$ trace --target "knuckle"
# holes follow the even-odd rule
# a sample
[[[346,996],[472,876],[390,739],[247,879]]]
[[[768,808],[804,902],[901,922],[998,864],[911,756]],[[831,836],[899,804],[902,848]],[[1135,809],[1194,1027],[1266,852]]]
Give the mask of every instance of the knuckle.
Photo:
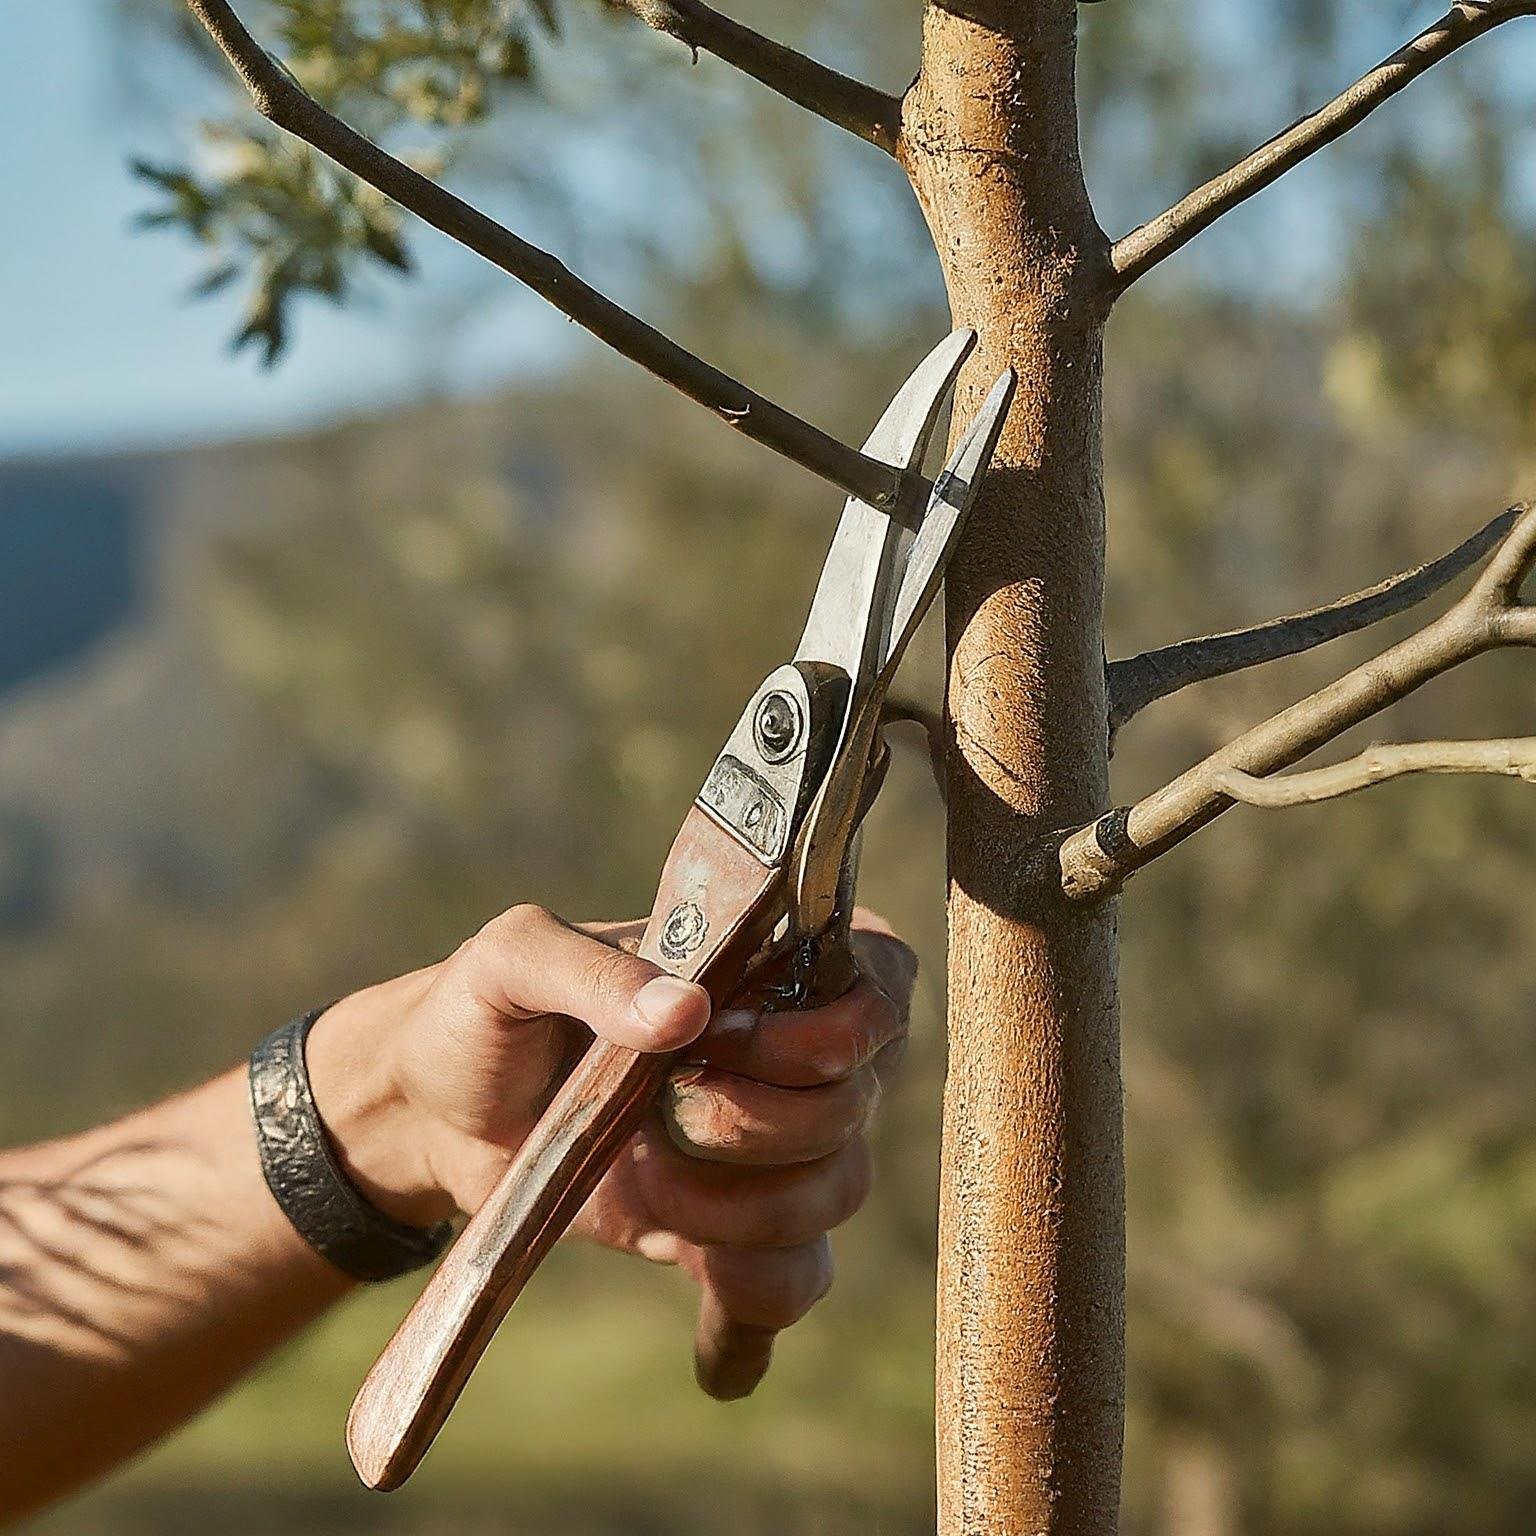
[[[879,1051],[868,1066],[874,1081],[875,1101],[871,1108],[877,1108],[886,1084],[897,1076],[906,1057],[909,1045],[909,1037],[906,1031],[902,1031]]]
[[[904,1013],[892,998],[882,991],[872,988],[866,1004],[869,1036],[877,1043],[882,1043],[904,1032],[906,1027]]]
[[[811,1133],[822,1154],[837,1153],[861,1133],[872,1110],[876,1090],[868,1069],[855,1072],[843,1080],[820,1089],[804,1090],[813,1110]]]
[[[861,1053],[855,1033],[850,1030],[829,1031],[825,1039],[818,1041],[808,1053],[808,1064],[821,1082],[830,1085],[839,1083],[849,1078],[859,1069]]]
[[[889,995],[894,1003],[904,1004],[910,997],[919,969],[919,959],[914,949],[892,932],[864,932],[859,935],[861,969],[880,991]]]
[[[441,967],[441,974],[455,976],[460,975],[473,966],[483,952],[485,946],[484,931],[483,929],[460,942]]]
[[[861,983],[854,993],[841,1003],[832,1005],[836,1012],[827,1018],[827,1027],[815,1032],[806,1046],[807,1065],[823,1083],[839,1083],[857,1074],[878,1047],[902,1029],[901,1020],[895,1005],[882,993],[868,983]]]
[[[491,948],[503,944],[524,942],[546,928],[553,919],[548,910],[534,903],[517,903],[490,920],[470,942],[481,948]]]
[[[586,964],[586,985],[594,996],[606,1000],[627,1000],[645,978],[640,972],[649,972],[643,963],[621,950],[593,941],[599,946],[592,954]]]
[[[818,1238],[849,1219],[862,1206],[870,1188],[870,1171],[861,1140],[831,1155],[806,1170],[805,1177],[781,1192],[778,1198],[764,1201],[754,1224],[759,1230],[747,1240],[778,1248],[798,1245]]]
[[[872,1065],[867,1065],[859,1074],[857,1080],[857,1090],[850,1122],[849,1140],[861,1134],[866,1130],[879,1108],[883,1093],[883,1086],[879,1076]]]

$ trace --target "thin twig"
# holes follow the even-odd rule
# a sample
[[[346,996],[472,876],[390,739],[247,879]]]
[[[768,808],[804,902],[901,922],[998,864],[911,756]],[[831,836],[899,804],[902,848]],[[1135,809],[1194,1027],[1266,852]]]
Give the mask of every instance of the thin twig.
[[[946,739],[942,717],[939,712],[913,700],[889,697],[881,709],[881,724],[906,723],[918,726],[923,733],[933,779],[941,800],[947,801],[947,762]]]
[[[1275,660],[1296,655],[1404,612],[1437,592],[1476,563],[1508,534],[1518,514],[1507,511],[1440,559],[1388,578],[1372,587],[1316,609],[1276,619],[1246,629],[1190,639],[1108,664],[1107,677],[1111,741],[1125,723],[1147,706],[1188,686]]]
[[[1400,744],[1378,744],[1344,762],[1304,772],[1262,778],[1232,768],[1215,775],[1217,788],[1234,800],[1258,808],[1286,808],[1319,803],[1346,796],[1398,777],[1419,774],[1477,774],[1510,776],[1536,783],[1536,737],[1469,741],[1430,741]]]
[[[207,29],[247,87],[257,110],[279,127],[306,142],[414,214],[522,282],[605,343],[699,403],[741,433],[874,506],[892,505],[899,493],[899,474],[788,412],[692,354],[573,275],[557,258],[524,240],[387,153],[320,106],[256,42],[225,0],[186,0],[192,15]]]
[[[1157,217],[1127,234],[1114,245],[1111,254],[1115,290],[1121,291],[1236,206],[1261,191],[1291,169],[1359,124],[1364,118],[1443,59],[1483,33],[1520,16],[1536,14],[1536,0],[1465,0],[1321,109],[1305,117]]]
[[[740,24],[696,0],[606,0],[612,7],[627,11],[652,28],[682,42],[696,57],[700,50],[711,53],[791,101],[894,155],[900,133],[901,100],[823,65]]]
[[[1519,606],[1519,589],[1536,561],[1536,508],[1524,506],[1507,536],[1470,590],[1448,611],[1411,636],[1322,689],[1249,730],[1134,806],[1118,809],[1067,835],[1056,850],[1062,890],[1070,900],[1095,901],[1112,894],[1130,875],[1230,809],[1235,799],[1223,786],[1224,776],[1234,771],[1261,779],[1285,768],[1444,673],[1477,655],[1505,646],[1536,646],[1536,610]]]

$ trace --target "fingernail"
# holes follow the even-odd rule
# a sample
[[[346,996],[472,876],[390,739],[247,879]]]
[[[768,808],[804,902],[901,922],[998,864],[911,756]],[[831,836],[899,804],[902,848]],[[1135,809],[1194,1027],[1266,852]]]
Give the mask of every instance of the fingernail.
[[[710,1036],[716,1038],[735,1038],[749,1033],[757,1026],[758,1014],[750,1009],[726,1009],[716,1014],[711,1023],[709,1031]]]
[[[643,1024],[670,1043],[683,1044],[697,1035],[707,1021],[710,1007],[708,995],[701,986],[663,974],[647,982],[634,997],[633,1011]]]

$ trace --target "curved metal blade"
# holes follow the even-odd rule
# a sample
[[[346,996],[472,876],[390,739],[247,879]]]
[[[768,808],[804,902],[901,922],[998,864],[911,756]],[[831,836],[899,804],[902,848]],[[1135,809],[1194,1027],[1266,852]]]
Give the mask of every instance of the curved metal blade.
[[[802,828],[791,909],[791,923],[805,936],[818,934],[850,896],[851,880],[857,857],[857,826],[872,797],[864,796],[864,780],[877,745],[881,704],[905,649],[935,597],[997,443],[1018,381],[1012,368],[1000,376],[933,489],[885,623],[877,668],[855,692],[848,721],[830,770]]]
[[[912,636],[933,601],[996,446],[1017,385],[1017,375],[1010,367],[998,378],[934,486],[927,511],[912,543],[894,603],[879,674],[886,683],[891,678]]]
[[[846,503],[822,572],[795,659],[829,662],[842,668],[854,682],[855,691],[878,670],[885,648],[892,591],[897,567],[910,535],[897,516],[850,497]],[[959,328],[933,349],[898,391],[863,446],[863,453],[906,472],[921,464],[955,379],[976,342],[976,332]]]

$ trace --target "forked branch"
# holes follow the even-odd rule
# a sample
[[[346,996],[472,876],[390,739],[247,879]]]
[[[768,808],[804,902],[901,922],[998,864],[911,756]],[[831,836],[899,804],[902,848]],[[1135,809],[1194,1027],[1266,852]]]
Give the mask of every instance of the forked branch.
[[[1253,807],[1278,809],[1320,803],[1352,794],[1399,777],[1418,774],[1475,774],[1509,776],[1536,783],[1536,737],[1471,741],[1430,741],[1400,744],[1377,744],[1345,762],[1312,770],[1265,778],[1230,769],[1216,776],[1216,786],[1232,799]]]
[[[1536,609],[1519,604],[1519,589],[1536,560],[1536,508],[1524,506],[1472,589],[1442,616],[1345,676],[1246,732],[1135,805],[1115,810],[1067,836],[1056,850],[1062,891],[1073,901],[1095,901],[1111,894],[1133,873],[1230,809],[1250,779],[1265,780],[1440,675],[1474,657],[1503,646],[1536,646]]]
[[[1186,640],[1109,664],[1107,671],[1110,741],[1125,723],[1150,704],[1194,684],[1308,651],[1401,613],[1427,599],[1486,556],[1510,531],[1518,514],[1512,511],[1501,514],[1456,548],[1435,561],[1391,577],[1374,586],[1324,606],[1240,630]]]
[[[874,506],[890,505],[899,494],[898,474],[787,411],[697,357],[572,274],[557,258],[524,240],[380,148],[322,107],[255,41],[226,0],[187,0],[189,10],[211,35],[245,84],[257,110],[274,124],[307,143],[426,222],[522,282],[605,343],[699,403],[746,436]]]
[[[1373,111],[1449,55],[1477,37],[1519,16],[1536,14],[1536,0],[1460,0],[1444,16],[1322,108],[1299,121],[1184,198],[1177,205],[1118,240],[1111,253],[1115,292],[1121,291],[1225,214],[1363,121]]]
[[[612,7],[629,12],[649,26],[682,42],[696,55],[701,51],[711,53],[789,100],[894,155],[900,131],[901,101],[893,96],[829,68],[734,21],[697,0],[607,0]]]

